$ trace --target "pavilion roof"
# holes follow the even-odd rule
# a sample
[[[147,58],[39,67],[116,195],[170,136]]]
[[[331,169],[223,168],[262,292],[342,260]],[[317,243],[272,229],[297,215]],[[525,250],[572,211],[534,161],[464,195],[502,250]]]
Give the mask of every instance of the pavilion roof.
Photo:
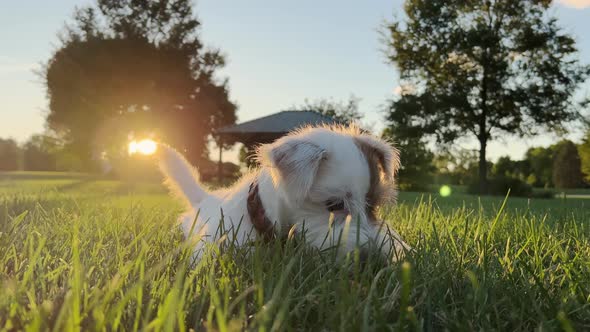
[[[259,143],[263,143],[270,142],[296,129],[308,125],[335,124],[340,123],[332,118],[313,111],[282,111],[280,112],[234,125],[221,128],[216,130],[215,134],[221,135],[226,142]]]

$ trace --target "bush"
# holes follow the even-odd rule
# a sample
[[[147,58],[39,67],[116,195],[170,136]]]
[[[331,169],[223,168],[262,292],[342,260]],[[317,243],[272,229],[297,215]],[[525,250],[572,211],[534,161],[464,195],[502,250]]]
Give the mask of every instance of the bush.
[[[517,197],[529,197],[533,196],[533,191],[532,186],[523,181],[519,179],[505,176],[498,176],[488,180],[488,185],[487,192],[483,194],[492,195],[499,195],[503,196],[507,194],[510,189],[510,196]],[[468,193],[473,194],[481,194],[479,190],[479,183],[474,183],[469,185],[468,189]]]
[[[416,192],[436,192],[436,189],[431,186],[433,185],[421,183],[411,183],[399,182],[401,183],[397,183],[397,188],[399,191]]]
[[[547,199],[551,199],[555,197],[555,192],[551,190],[540,190],[542,191],[537,191],[533,192],[532,197],[534,198]]]

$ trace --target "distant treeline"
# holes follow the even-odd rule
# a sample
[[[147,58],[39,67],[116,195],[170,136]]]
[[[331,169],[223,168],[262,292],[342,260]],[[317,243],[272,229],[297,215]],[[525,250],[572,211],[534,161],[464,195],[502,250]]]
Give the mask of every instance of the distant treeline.
[[[69,148],[68,144],[50,135],[36,134],[23,144],[19,144],[13,139],[0,139],[0,171],[47,171],[100,173],[117,177],[150,179],[159,178],[159,174],[156,169],[156,163],[148,157],[138,155],[130,156],[125,149],[123,144],[120,153],[111,153],[107,159],[98,154],[88,160],[84,158],[80,158],[78,153]],[[199,168],[202,180],[209,181],[217,177],[218,173],[218,164],[206,158],[202,158],[196,164]],[[224,177],[228,182],[236,179],[240,174],[240,166],[230,162],[223,162]]]
[[[83,171],[82,165],[76,165],[76,162],[57,149],[56,145],[51,143],[53,141],[50,137],[41,135],[33,135],[26,143],[19,145],[14,139],[6,139],[0,138],[0,171],[13,171],[17,170],[38,171]]]
[[[522,160],[513,160],[507,156],[501,157],[494,163],[488,161],[488,174],[490,193],[504,194],[510,187],[512,194],[525,196],[532,193],[532,188],[580,188],[589,187],[590,181],[590,134],[578,145],[566,139],[548,147],[535,147],[528,149]],[[401,148],[403,165],[399,174],[398,185],[400,189],[422,191],[438,184],[464,185],[476,191],[475,187],[478,181],[478,157],[476,151],[461,149],[443,152],[430,152],[423,147],[407,145]],[[11,139],[0,139],[0,171],[68,171],[97,172],[105,170],[99,159],[89,166],[68,150],[67,145],[48,135],[34,135],[22,145]],[[199,167],[206,178],[213,178],[217,172],[216,164],[209,160],[202,160]],[[236,178],[240,171],[237,165],[230,163],[223,163],[227,179]],[[109,170],[114,167],[115,171],[124,172],[122,165],[128,165],[128,160],[118,164],[116,160],[110,160]],[[147,169],[149,162],[139,168]],[[133,173],[137,172],[138,167],[133,167]],[[240,160],[245,167],[244,160]]]
[[[563,140],[548,147],[533,147],[528,149],[522,160],[513,160],[507,156],[501,157],[494,163],[488,161],[487,173],[489,194],[505,195],[509,188],[512,194],[518,196],[531,196],[534,188],[557,189],[590,187],[590,131],[587,136],[579,145],[569,140]],[[474,193],[478,192],[478,156],[477,151],[460,149],[444,152],[434,153],[424,147],[407,145],[401,148],[403,166],[399,174],[399,187],[403,190],[409,190],[422,191],[431,188],[433,184],[441,185],[446,184],[467,186],[469,191]]]

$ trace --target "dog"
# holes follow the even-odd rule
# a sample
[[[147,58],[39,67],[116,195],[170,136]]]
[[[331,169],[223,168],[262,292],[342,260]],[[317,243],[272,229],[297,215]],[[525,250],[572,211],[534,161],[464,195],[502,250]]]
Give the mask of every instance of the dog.
[[[394,176],[400,165],[398,150],[386,141],[361,131],[358,126],[337,126],[303,127],[271,143],[259,146],[255,156],[261,167],[247,175],[230,188],[210,192],[200,183],[198,173],[181,154],[164,145],[159,153],[159,165],[170,191],[185,200],[190,209],[179,219],[185,236],[199,236],[193,257],[200,259],[204,243],[220,240],[220,229],[226,230],[239,247],[258,239],[286,238],[294,233],[303,232],[306,244],[319,249],[336,248],[340,257],[358,248],[364,253],[376,249],[390,261],[399,260],[409,248],[396,232],[377,218],[377,209],[380,204],[395,201],[395,189]]]

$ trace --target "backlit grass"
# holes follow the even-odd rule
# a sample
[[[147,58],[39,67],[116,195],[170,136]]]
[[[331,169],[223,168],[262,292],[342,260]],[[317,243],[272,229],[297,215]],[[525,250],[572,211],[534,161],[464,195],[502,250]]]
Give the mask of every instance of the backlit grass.
[[[475,330],[590,329],[590,240],[588,200],[544,200],[508,199],[504,207],[502,198],[481,198],[457,195],[446,198],[401,193],[398,207],[383,208],[382,215],[415,249],[403,263],[386,266],[371,258],[363,265],[352,257],[347,261],[336,261],[330,252],[321,254],[291,241],[286,243],[256,244],[249,250],[236,248],[227,240],[205,260],[193,265],[190,247],[174,223],[182,207],[166,195],[160,186],[123,183],[82,178],[28,179],[0,179],[0,328],[7,330],[190,330],[351,330]]]

